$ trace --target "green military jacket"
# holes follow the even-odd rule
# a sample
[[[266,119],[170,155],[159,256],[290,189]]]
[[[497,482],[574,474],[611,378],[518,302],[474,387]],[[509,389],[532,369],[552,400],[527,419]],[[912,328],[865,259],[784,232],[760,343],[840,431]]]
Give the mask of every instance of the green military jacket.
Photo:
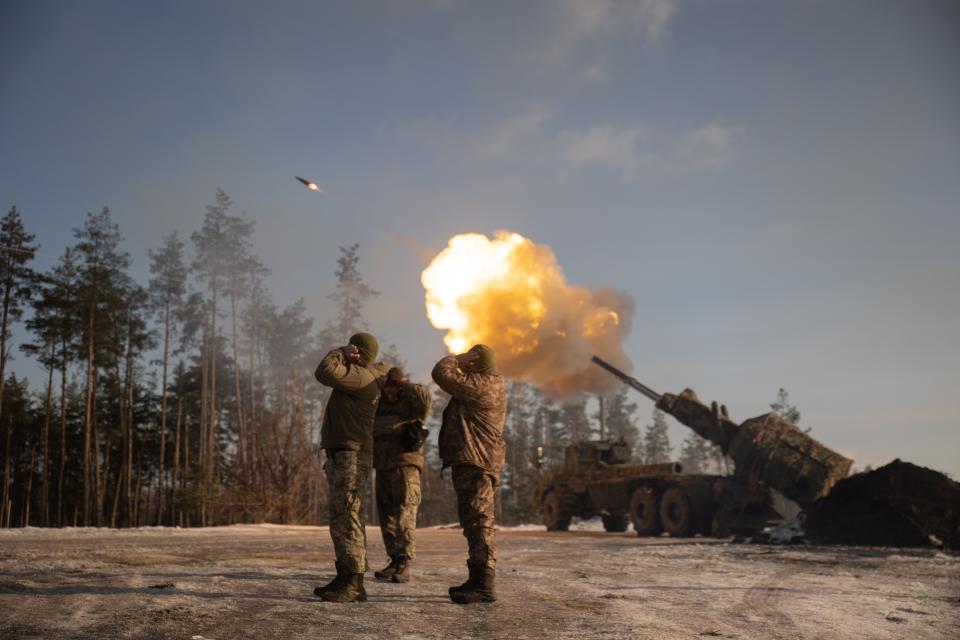
[[[497,475],[505,461],[505,443],[502,434],[507,412],[506,385],[503,377],[496,371],[481,373],[460,371],[455,357],[449,356],[437,363],[432,372],[432,377],[439,387],[452,396],[444,411],[439,438],[439,453],[445,467],[457,464],[470,464]]]
[[[403,466],[416,466],[422,473],[424,464],[424,454],[423,447],[415,451],[407,451],[403,444],[403,433],[405,425],[416,420],[424,421],[429,411],[432,399],[426,388],[419,384],[407,383],[396,402],[390,402],[385,395],[381,395],[374,423],[374,468],[378,470],[388,470]]]
[[[337,349],[328,353],[322,360],[315,373],[315,377],[320,383],[333,389],[325,408],[321,429],[321,448],[327,449],[368,450],[372,447],[372,433],[375,414],[388,367],[380,363],[351,363],[346,360],[341,350]]]

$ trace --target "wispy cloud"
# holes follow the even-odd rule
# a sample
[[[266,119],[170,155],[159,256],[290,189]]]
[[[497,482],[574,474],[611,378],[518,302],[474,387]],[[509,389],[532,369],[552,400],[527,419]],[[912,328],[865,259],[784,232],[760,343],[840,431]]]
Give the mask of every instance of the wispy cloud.
[[[592,168],[620,173],[624,179],[630,180],[647,173],[712,171],[723,169],[735,159],[736,142],[743,129],[718,119],[685,129],[671,131],[653,128],[640,123],[599,123],[580,128],[559,129],[553,126],[553,114],[542,106],[536,106],[479,128],[467,127],[455,120],[428,120],[406,126],[400,132],[420,145],[457,154],[461,158],[482,162],[496,160],[521,165],[532,163],[543,167],[552,165],[563,170]]]
[[[607,59],[611,51],[621,44],[631,42],[654,46],[661,40],[676,9],[677,0],[563,0],[547,4],[548,10],[542,15],[541,36],[530,40],[527,52],[537,64],[558,64],[567,70],[571,65],[581,67],[574,77],[586,82],[595,82],[608,79]]]
[[[661,35],[675,10],[675,0],[565,0],[562,4],[561,31],[560,35],[572,43],[585,39],[624,33],[637,33],[649,42],[655,42]]]
[[[613,126],[605,125],[595,126],[583,131],[564,131],[558,134],[557,139],[563,158],[575,166],[599,165],[627,172],[635,171],[641,158],[639,144],[645,134],[643,128],[636,126],[618,128]]]
[[[581,79],[589,81],[599,81],[606,80],[608,75],[605,66],[598,64],[594,64],[585,68],[581,74]]]
[[[598,125],[579,131],[568,130],[558,133],[555,139],[562,157],[574,167],[599,166],[620,171],[627,177],[635,176],[639,170],[689,171],[718,169],[727,165],[733,157],[735,139],[740,130],[718,119],[698,127],[674,133],[656,131],[637,125],[620,126],[610,125]]]
[[[534,107],[526,112],[510,118],[496,125],[486,132],[476,137],[473,146],[478,156],[482,158],[490,158],[507,155],[515,150],[518,146],[535,138],[540,134],[544,123],[548,120],[549,114],[544,108]]]
[[[732,157],[734,139],[740,129],[728,125],[718,119],[683,134],[676,148],[676,156],[680,163],[689,168],[715,168],[722,167],[728,164]]]

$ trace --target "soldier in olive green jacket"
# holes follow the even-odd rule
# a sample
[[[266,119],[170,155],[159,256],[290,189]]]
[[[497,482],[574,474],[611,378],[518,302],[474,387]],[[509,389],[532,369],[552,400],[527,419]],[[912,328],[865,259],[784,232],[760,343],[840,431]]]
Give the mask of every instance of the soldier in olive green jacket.
[[[335,548],[337,575],[329,584],[315,589],[314,593],[326,601],[339,602],[361,601],[367,599],[363,584],[363,574],[366,569],[366,543],[364,521],[363,499],[372,461],[372,437],[373,423],[387,368],[374,362],[379,349],[375,337],[367,333],[358,333],[351,337],[347,346],[333,350],[324,357],[315,373],[317,381],[333,389],[326,405],[321,430],[321,446],[326,452],[325,470],[329,487],[330,533]]]
[[[424,431],[422,426],[433,400],[426,388],[421,385],[410,382],[400,368],[394,367],[388,373],[374,423],[374,461],[377,510],[385,549],[391,560],[389,565],[374,574],[378,579],[401,583],[409,581],[409,566],[416,553],[414,537],[418,507],[421,501],[421,477],[424,465],[423,438]]]

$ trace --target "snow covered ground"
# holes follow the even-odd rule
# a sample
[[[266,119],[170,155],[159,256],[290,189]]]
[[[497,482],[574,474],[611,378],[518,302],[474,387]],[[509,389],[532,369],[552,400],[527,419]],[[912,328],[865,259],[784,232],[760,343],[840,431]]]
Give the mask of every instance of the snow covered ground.
[[[465,578],[465,542],[456,528],[422,529],[413,582],[403,585],[377,583],[368,573],[369,602],[345,605],[322,603],[312,596],[313,587],[329,579],[334,562],[327,528],[259,525],[187,530],[158,528],[128,529],[0,530],[0,638],[256,638],[657,638],[960,638],[960,557],[940,552],[858,548],[737,545],[710,539],[641,539],[632,534],[606,534],[590,521],[577,525],[588,530],[549,534],[540,526],[505,528],[499,532],[498,603],[463,607],[450,603],[445,590]],[[377,569],[385,560],[377,529],[369,528],[370,564]]]

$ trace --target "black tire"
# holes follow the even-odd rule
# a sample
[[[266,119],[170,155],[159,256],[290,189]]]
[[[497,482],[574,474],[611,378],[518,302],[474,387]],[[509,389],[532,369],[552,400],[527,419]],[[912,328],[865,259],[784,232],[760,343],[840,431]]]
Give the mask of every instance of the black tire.
[[[673,537],[684,537],[692,535],[695,531],[694,516],[691,503],[684,488],[679,486],[673,486],[666,490],[661,499],[659,512],[663,529]]]
[[[650,487],[639,487],[634,492],[631,499],[629,516],[638,536],[656,536],[662,532],[662,528],[659,511],[659,503],[657,493]]]
[[[557,492],[553,490],[549,490],[544,495],[541,504],[543,522],[548,531],[567,531],[571,521],[572,515],[564,509],[563,502]]]
[[[602,514],[601,517],[605,531],[610,532],[623,532],[627,530],[629,523],[629,519],[627,515],[623,514]]]

